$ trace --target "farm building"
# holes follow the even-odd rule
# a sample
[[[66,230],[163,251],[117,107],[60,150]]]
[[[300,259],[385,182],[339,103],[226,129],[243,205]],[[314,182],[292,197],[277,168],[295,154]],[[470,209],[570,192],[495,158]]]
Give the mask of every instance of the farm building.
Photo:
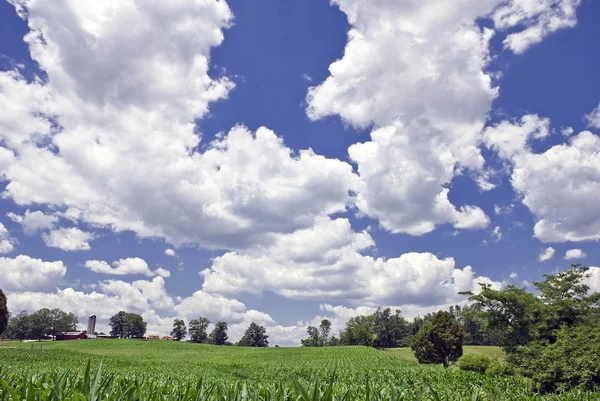
[[[58,334],[57,334],[55,338],[57,341],[72,340],[86,339],[87,335],[83,332],[66,332]]]

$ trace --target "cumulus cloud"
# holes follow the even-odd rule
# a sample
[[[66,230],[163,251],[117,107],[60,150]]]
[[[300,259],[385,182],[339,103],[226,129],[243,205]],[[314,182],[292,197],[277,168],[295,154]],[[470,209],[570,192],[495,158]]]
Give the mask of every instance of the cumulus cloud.
[[[479,136],[497,89],[493,87],[491,77],[483,72],[489,60],[488,42],[494,32],[478,28],[473,20],[493,10],[494,1],[439,2],[434,5],[426,2],[361,2],[354,0],[335,0],[335,4],[346,14],[351,25],[343,58],[330,65],[330,76],[323,82],[309,89],[307,97],[307,115],[314,120],[337,114],[348,124],[358,127],[375,126],[370,141],[353,145],[349,148],[350,158],[357,164],[360,177],[357,205],[361,212],[380,221],[383,227],[392,232],[419,235],[432,231],[437,224],[451,223],[457,228],[484,228],[490,221],[479,207],[465,205],[458,208],[449,202],[447,186],[462,169],[481,170],[484,162],[478,148]]]
[[[553,258],[555,254],[555,249],[551,247],[548,247],[542,251],[538,257],[538,259],[540,262],[544,262],[549,260]]]
[[[458,270],[452,258],[441,259],[430,253],[407,253],[396,258],[384,259],[362,254],[375,244],[367,231],[357,233],[353,231],[347,219],[339,218],[334,220],[323,219],[310,229],[299,230],[295,233],[278,236],[270,247],[240,252],[228,252],[214,259],[212,267],[201,272],[204,277],[203,290],[210,293],[227,294],[247,293],[257,295],[268,290],[293,299],[348,300],[356,304],[440,304],[459,299],[457,292],[477,289],[479,282],[492,282],[488,278],[476,276],[470,266]]]
[[[589,127],[593,128],[600,129],[600,102],[597,107],[589,113],[585,115],[585,118]]]
[[[42,238],[46,246],[61,249],[65,251],[77,251],[90,250],[91,248],[89,243],[94,237],[93,233],[85,232],[75,227],[69,228],[61,228],[42,234]]]
[[[514,189],[520,196],[524,205],[528,207],[536,218],[533,234],[543,242],[558,242],[596,240],[600,238],[600,205],[596,202],[597,194],[600,190],[600,138],[587,130],[569,138],[567,143],[553,146],[543,153],[534,153],[529,146],[530,141],[542,139],[549,135],[549,120],[533,115],[527,115],[516,121],[504,121],[484,131],[484,141],[489,148],[493,149],[512,166],[511,182]]]
[[[600,292],[600,267],[595,267],[593,266],[589,268],[588,273],[587,271],[588,276],[585,280],[584,283],[590,287],[590,291],[595,292]]]
[[[158,276],[165,277],[170,277],[170,272],[163,268],[159,268],[154,271],[150,269],[146,261],[140,258],[133,258],[121,259],[112,263],[112,268],[106,261],[92,260],[85,261],[85,267],[94,272],[99,273],[113,275],[135,275],[133,274],[145,275],[149,277]]]
[[[566,251],[564,258],[565,260],[580,259],[584,258],[588,255],[580,249],[571,249]]]
[[[72,288],[68,288],[50,293],[32,291],[8,292],[10,306],[16,310],[26,310],[33,311],[46,307],[57,307],[74,314],[79,317],[80,322],[85,322],[90,313],[98,316],[98,330],[108,331],[108,319],[120,310],[124,310],[141,314],[148,324],[148,333],[165,335],[170,332],[174,318],[179,317],[189,320],[203,316],[208,318],[214,323],[220,320],[228,322],[230,326],[229,334],[232,339],[240,338],[251,321],[267,326],[270,333],[272,328],[277,331],[286,331],[267,314],[256,310],[248,309],[241,301],[199,291],[177,302],[165,290],[165,280],[161,277],[156,277],[150,281],[144,280],[129,282],[118,280],[100,281],[93,292],[78,291]],[[305,331],[305,327],[298,327],[295,331],[296,335],[291,338],[289,345],[297,345],[301,334]],[[279,342],[285,343],[285,339],[281,338]]]
[[[160,267],[153,272],[157,275],[161,277],[166,278],[170,277],[171,275],[170,271],[164,268]]]
[[[35,259],[25,255],[19,255],[14,258],[0,257],[0,288],[6,291],[12,291],[45,290],[54,288],[61,280],[65,275],[67,270],[62,261],[48,262],[39,259]]]
[[[6,254],[12,252],[14,249],[14,245],[16,241],[15,239],[10,236],[10,234],[6,228],[1,222],[0,224],[0,254]]]
[[[210,248],[241,249],[249,244],[268,243],[272,234],[310,226],[317,216],[345,211],[351,201],[356,179],[350,164],[316,155],[311,149],[295,152],[284,146],[282,139],[264,127],[253,133],[240,125],[209,143],[202,143],[193,121],[207,114],[209,103],[225,98],[234,85],[228,78],[213,79],[208,75],[210,50],[223,40],[222,30],[230,26],[232,15],[225,2],[179,1],[168,6],[156,1],[138,2],[106,1],[99,5],[92,1],[63,2],[50,8],[39,0],[23,0],[14,3],[32,31],[26,37],[33,58],[48,75],[47,82],[39,79],[28,82],[16,71],[0,72],[0,108],[7,111],[0,116],[0,139],[6,145],[1,154],[3,178],[9,182],[3,195],[20,205],[42,204],[62,209],[64,218],[116,231],[132,230],[140,237],[161,237],[174,244],[191,243]]]
[[[33,235],[40,231],[54,228],[59,219],[57,216],[47,215],[40,211],[29,212],[31,210],[26,210],[25,214],[22,216],[12,213],[8,213],[7,216],[13,221],[22,225],[24,232],[28,235]]]
[[[166,249],[165,251],[165,255],[170,256],[176,256],[176,252],[172,249]]]
[[[483,29],[474,21],[481,17],[491,17],[497,28],[511,31],[505,42],[507,47],[519,53],[557,29],[576,24],[574,14],[579,0],[546,0],[534,2],[530,0],[472,0],[425,2],[366,2],[355,0],[333,0],[335,4],[345,13],[351,26],[343,57],[329,66],[330,75],[321,83],[310,88],[307,95],[307,115],[314,120],[334,115],[340,116],[345,123],[357,127],[375,126],[370,141],[349,147],[350,158],[357,164],[360,177],[357,205],[361,212],[380,221],[383,228],[394,233],[424,234],[434,230],[437,224],[451,223],[457,228],[485,228],[490,221],[480,208],[468,205],[454,206],[447,195],[454,176],[467,172],[474,177],[481,190],[486,191],[495,187],[484,168],[484,160],[478,147],[481,141],[481,131],[499,89],[493,86],[491,74],[487,72],[489,60],[489,41],[494,33],[493,29]]]

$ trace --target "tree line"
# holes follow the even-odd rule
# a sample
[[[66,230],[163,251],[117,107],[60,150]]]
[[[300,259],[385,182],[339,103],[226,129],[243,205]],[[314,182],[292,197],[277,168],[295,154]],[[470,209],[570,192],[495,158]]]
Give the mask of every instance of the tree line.
[[[322,320],[319,327],[308,326],[307,330],[308,338],[301,340],[301,345],[316,347],[321,346],[354,345],[370,346],[377,348],[385,348],[408,347],[412,344],[416,335],[423,326],[433,320],[435,314],[429,313],[424,316],[417,316],[411,321],[403,317],[400,310],[393,311],[389,308],[378,308],[372,315],[360,315],[349,319],[346,323],[344,329],[340,331],[338,337],[330,335],[331,327],[331,322],[327,319]],[[475,305],[468,305],[464,306],[456,305],[450,307],[448,312],[454,320],[458,321],[462,328],[464,345],[499,345],[499,331],[490,327],[479,312],[479,308]]]
[[[194,319],[189,322],[189,330],[186,326],[183,319],[174,319],[171,335],[174,341],[183,341],[189,334],[189,341],[195,343],[201,343],[217,345],[226,345],[256,347],[269,347],[268,336],[264,327],[252,322],[246,330],[242,338],[237,342],[233,343],[228,340],[228,323],[220,321],[216,323],[214,328],[209,335],[207,331],[210,324],[210,320],[204,317],[199,317],[198,319]]]
[[[0,337],[21,340],[32,339],[39,340],[65,332],[75,331],[78,323],[78,319],[74,314],[66,312],[57,308],[52,309],[44,308],[30,314],[26,311],[22,311],[16,315],[11,317],[6,306],[6,298],[0,289]]]

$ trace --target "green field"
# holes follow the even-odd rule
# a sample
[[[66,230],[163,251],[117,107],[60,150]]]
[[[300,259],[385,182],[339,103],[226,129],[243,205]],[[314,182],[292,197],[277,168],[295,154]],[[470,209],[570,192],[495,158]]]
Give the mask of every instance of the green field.
[[[505,400],[538,399],[527,380],[516,377],[496,377],[461,371],[455,368],[445,369],[439,366],[422,366],[415,363],[408,349],[398,349],[382,351],[364,347],[286,348],[253,348],[216,346],[158,341],[112,340],[88,340],[27,344],[11,344],[11,348],[0,348],[0,401],[21,399],[32,400],[92,399],[113,400],[161,400],[260,401],[279,400],[294,401],[411,400]],[[573,392],[568,394],[544,397],[553,400],[600,400],[600,395]],[[502,351],[493,347],[465,347],[465,353],[486,353],[495,357],[502,357]],[[102,362],[102,375],[96,383],[92,378],[100,362]],[[92,369],[86,380],[84,373],[87,362],[91,361]],[[79,398],[79,394],[86,394],[88,398]]]

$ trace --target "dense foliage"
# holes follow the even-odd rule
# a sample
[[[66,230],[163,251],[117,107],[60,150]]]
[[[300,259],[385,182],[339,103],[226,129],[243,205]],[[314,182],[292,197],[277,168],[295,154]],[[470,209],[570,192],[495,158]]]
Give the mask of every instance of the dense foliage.
[[[63,332],[75,331],[78,323],[78,319],[73,313],[69,313],[57,308],[52,309],[43,308],[30,315],[25,310],[10,318],[5,335],[7,338],[20,340],[29,339],[41,339],[59,334]]]
[[[109,321],[109,325],[111,328],[110,335],[121,338],[139,338],[145,336],[147,324],[140,315],[132,313],[128,313],[124,311],[121,311],[111,317]]]
[[[208,340],[208,336],[207,329],[210,324],[210,320],[204,317],[200,317],[199,319],[194,319],[189,322],[189,327],[190,341],[196,343],[206,343]]]
[[[461,357],[458,361],[458,365],[461,370],[477,372],[481,373],[485,373],[491,365],[493,361],[489,356],[481,354],[471,354]]]
[[[571,329],[564,326],[556,332],[556,341],[550,344],[544,345],[537,343],[527,347],[519,347],[510,358],[524,375],[531,377],[538,388],[545,392],[568,389],[575,387],[587,390],[600,388],[600,323],[592,325],[581,325]]]
[[[226,322],[217,322],[214,328],[209,337],[208,342],[215,345],[226,345],[228,338],[228,333],[227,335],[228,326]]]
[[[239,346],[258,347],[267,347],[269,344],[268,339],[269,335],[266,335],[266,330],[264,327],[252,322],[245,332],[242,338],[238,344]]]
[[[453,315],[445,311],[440,311],[433,315],[433,318],[422,326],[415,337],[411,346],[419,363],[432,364],[437,364],[442,363],[446,369],[451,362],[457,361],[463,354],[463,348],[462,348],[464,336],[463,328]]]
[[[499,343],[507,353],[507,359],[517,372],[532,378],[536,387],[543,391],[563,390],[576,387],[589,389],[599,385],[598,372],[600,347],[593,345],[598,344],[600,327],[597,320],[599,311],[600,293],[591,292],[589,286],[585,284],[588,268],[580,265],[573,265],[571,269],[555,274],[546,274],[543,281],[534,283],[539,294],[530,293],[524,288],[518,288],[512,285],[500,290],[495,290],[483,284],[480,294],[471,294],[470,299],[480,316],[498,335]]]

